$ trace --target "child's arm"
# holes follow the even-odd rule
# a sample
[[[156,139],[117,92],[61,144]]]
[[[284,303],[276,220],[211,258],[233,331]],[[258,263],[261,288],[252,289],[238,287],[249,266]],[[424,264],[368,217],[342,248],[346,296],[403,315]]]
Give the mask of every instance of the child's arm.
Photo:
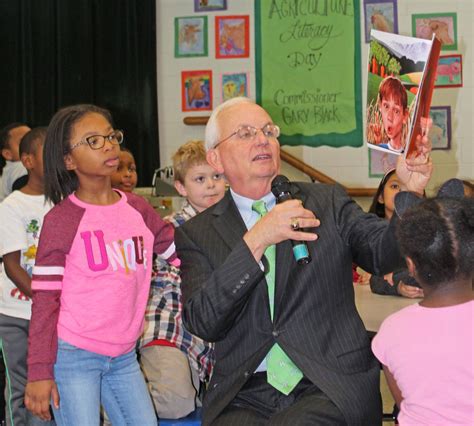
[[[59,315],[61,291],[55,290],[41,290],[33,292],[33,297],[32,314],[29,331],[29,346],[27,363],[28,365],[28,381],[25,393],[25,405],[32,413],[44,420],[49,420],[49,406],[51,399],[56,408],[59,408],[59,394],[54,379],[53,367],[56,359],[57,349],[57,324]]]
[[[3,260],[5,271],[7,276],[22,293],[31,298],[32,296],[31,283],[31,279],[27,272],[22,268],[20,262],[21,256],[21,252],[22,251],[18,250],[10,253],[3,254]]]
[[[45,421],[51,421],[51,416],[49,408],[51,399],[55,408],[59,409],[59,395],[57,386],[53,380],[40,380],[42,381],[28,382],[26,386],[24,402],[27,409],[40,418]]]
[[[32,314],[29,328],[28,351],[27,363],[28,367],[28,408],[40,416],[49,416],[44,407],[49,403],[52,396],[54,404],[59,404],[56,388],[53,384],[54,378],[54,365],[56,360],[58,340],[57,327],[60,310],[60,304],[64,270],[66,266],[66,257],[70,250],[82,216],[82,211],[66,200],[60,205],[56,206],[45,216],[41,232],[31,283],[33,294]]]
[[[383,368],[384,372],[387,382],[389,388],[398,407],[400,407],[400,405],[403,399],[402,393],[401,392],[394,377],[387,367],[387,366],[383,365]]]
[[[165,259],[170,264],[176,267],[179,267],[180,261],[177,256],[174,241],[174,227],[169,222],[165,222],[151,206],[146,200],[133,194],[127,193],[128,203],[140,213],[146,225],[154,236],[154,243],[153,252]]]
[[[148,221],[148,226],[152,231],[155,237],[154,248],[154,252],[166,260],[170,264],[176,267],[180,267],[180,261],[177,256],[174,240],[174,235],[175,227],[169,222],[163,220],[153,209],[153,214],[150,214]]]

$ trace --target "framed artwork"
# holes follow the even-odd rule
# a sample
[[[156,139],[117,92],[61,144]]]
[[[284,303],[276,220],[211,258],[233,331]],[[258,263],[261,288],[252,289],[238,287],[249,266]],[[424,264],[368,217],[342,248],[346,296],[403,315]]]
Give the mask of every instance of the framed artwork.
[[[398,34],[398,23],[397,0],[364,0],[365,31],[365,39],[366,43],[370,43],[370,33],[371,29]]]
[[[432,150],[449,150],[451,147],[451,106],[436,106],[430,108],[430,116],[432,120],[432,126],[429,132],[429,137],[432,143]]]
[[[226,10],[227,8],[227,0],[194,0],[194,11],[197,12],[209,12],[221,10]]]
[[[241,73],[226,73],[221,75],[221,102],[225,101],[232,98],[241,96],[248,97],[249,93],[249,77],[248,73],[243,72]]]
[[[462,68],[462,55],[458,54],[450,55],[440,56],[437,67],[437,74],[435,82],[435,87],[463,87]]]
[[[212,110],[212,70],[182,71],[181,75],[182,95],[182,111],[203,111]]]
[[[232,16],[215,16],[215,30],[216,58],[220,59],[225,58],[240,58],[249,57],[249,15],[243,15],[239,16],[236,15]]]
[[[397,155],[386,152],[370,149],[368,149],[369,161],[369,177],[377,177],[382,178],[385,174],[389,170],[396,167],[396,164],[398,156]]]
[[[434,33],[440,40],[442,44],[441,50],[457,50],[457,17],[456,13],[430,13],[426,14],[412,14],[412,32],[415,37],[427,39],[431,39]]]
[[[175,17],[175,57],[189,57],[208,56],[208,33],[207,16],[200,17]]]

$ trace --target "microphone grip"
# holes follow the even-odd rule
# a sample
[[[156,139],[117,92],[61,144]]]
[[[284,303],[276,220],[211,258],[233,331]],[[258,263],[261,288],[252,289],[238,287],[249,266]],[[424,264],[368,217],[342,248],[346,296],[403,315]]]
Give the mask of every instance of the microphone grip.
[[[302,265],[310,263],[312,259],[309,253],[308,247],[306,241],[300,241],[290,240],[293,247],[293,252],[295,259],[296,260],[298,264]]]
[[[310,263],[312,259],[309,253],[309,250],[306,241],[301,241],[289,240],[291,241],[294,257],[298,264],[302,265]],[[289,192],[281,192],[277,198],[277,202],[280,203],[293,199],[293,198]],[[300,230],[304,231],[304,227]]]

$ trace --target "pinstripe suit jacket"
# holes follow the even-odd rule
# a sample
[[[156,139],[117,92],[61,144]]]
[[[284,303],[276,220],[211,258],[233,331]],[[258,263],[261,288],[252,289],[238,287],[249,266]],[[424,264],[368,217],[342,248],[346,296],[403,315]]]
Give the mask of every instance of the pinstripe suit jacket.
[[[293,257],[291,243],[287,240],[277,245],[274,321],[271,321],[266,283],[263,273],[242,238],[247,230],[229,192],[223,199],[176,230],[177,252],[182,261],[182,286],[184,301],[184,323],[190,331],[207,341],[215,342],[215,369],[204,403],[203,424],[210,424],[235,396],[263,359],[273,344],[277,342],[310,380],[318,386],[340,409],[349,424],[372,424],[381,421],[381,406],[379,388],[379,366],[371,352],[366,332],[355,307],[352,280],[352,260],[369,272],[381,274],[400,264],[401,260],[393,230],[394,225],[364,212],[346,194],[340,186],[299,183],[292,186],[293,197],[302,199],[306,208],[314,212],[321,222],[321,227],[317,228],[318,240],[308,243],[312,261],[309,265],[297,265]]]

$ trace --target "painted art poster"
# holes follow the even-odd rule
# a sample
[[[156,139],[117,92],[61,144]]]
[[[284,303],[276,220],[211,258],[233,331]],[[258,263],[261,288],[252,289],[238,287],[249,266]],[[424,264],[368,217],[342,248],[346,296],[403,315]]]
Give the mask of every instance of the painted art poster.
[[[289,145],[330,146],[361,146],[363,142],[362,129],[360,73],[360,23],[359,0],[321,0],[317,1],[297,0],[255,0],[255,17],[257,102],[265,108],[281,129],[280,143]]]
[[[248,73],[230,73],[228,74],[222,74],[222,102],[235,97],[249,97],[248,88]]]
[[[205,111],[212,110],[212,70],[196,71],[182,71],[181,76],[182,84],[182,111]]]

